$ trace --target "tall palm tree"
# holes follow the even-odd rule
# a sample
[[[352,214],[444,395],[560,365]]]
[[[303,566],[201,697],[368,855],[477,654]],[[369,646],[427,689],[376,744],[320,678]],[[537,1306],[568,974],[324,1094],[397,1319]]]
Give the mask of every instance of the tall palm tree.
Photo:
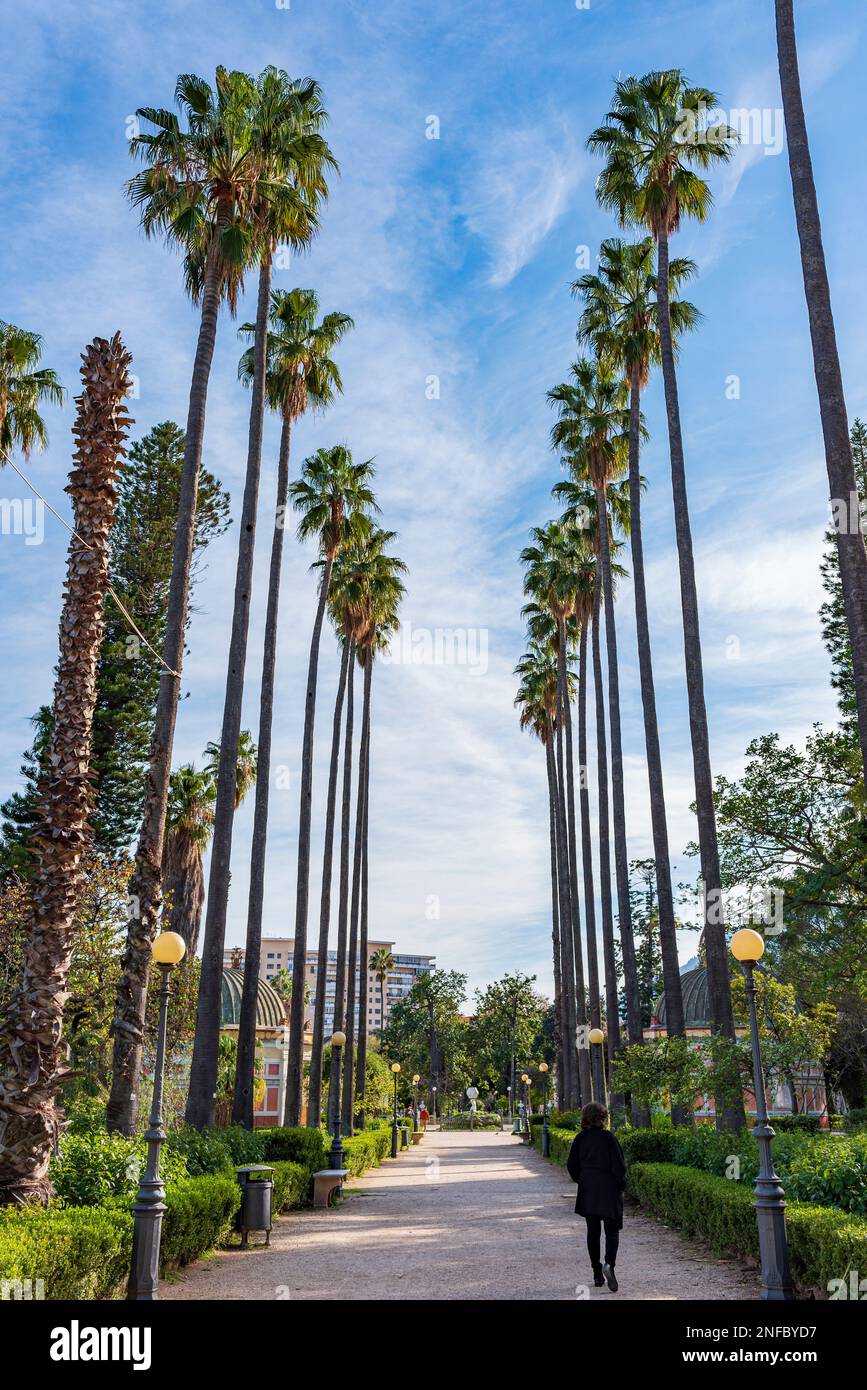
[[[585,1044],[587,1017],[578,885],[571,700],[568,676],[570,630],[577,600],[577,576],[581,537],[573,529],[554,522],[533,532],[534,545],[524,549],[521,559],[528,568],[523,588],[546,606],[556,626],[548,636],[558,657],[558,710],[554,728],[562,852],[568,891],[567,913],[561,920],[571,924],[570,932],[561,931],[561,947],[563,954],[564,1023],[568,1045],[564,1047],[564,1090],[572,1107],[590,1095],[589,1046]],[[530,604],[523,610],[533,636],[544,638],[544,625]]]
[[[40,812],[42,824],[34,839],[37,852],[32,911],[18,986],[7,1008],[0,1032],[0,1203],[48,1200],[52,1190],[47,1168],[60,1126],[56,1094],[69,1075],[62,1029],[85,847],[89,839],[88,819],[92,803],[91,755],[97,669],[108,583],[108,544],[117,502],[116,477],[131,422],[123,403],[131,388],[130,356],[117,334],[111,341],[97,338],[85,349],[81,371],[83,390],[77,398],[75,463],[67,486],[73,502],[75,535],[70,539],[60,633],[53,722]],[[30,439],[41,439],[44,431],[30,417]],[[8,437],[22,430],[12,422]]]
[[[54,369],[40,367],[43,341],[40,335],[0,320],[0,467],[5,463],[15,448],[19,448],[26,459],[34,448],[43,448],[47,441],[45,426],[39,411],[43,403],[62,405],[65,393]]]
[[[681,71],[672,69],[616,81],[614,102],[603,123],[588,139],[589,148],[605,156],[606,164],[596,183],[599,202],[614,209],[622,225],[644,226],[657,242],[657,314],[667,420],[680,579],[685,658],[703,893],[703,924],[713,1031],[734,1038],[721,886],[701,648],[700,627],[669,300],[669,239],[685,216],[705,220],[712,204],[710,190],[699,172],[731,158],[738,135],[725,125],[709,126],[702,113],[716,109],[717,96],[708,89],[689,86]],[[746,1123],[742,1101],[719,1107],[718,1123],[738,1130]]]
[[[649,377],[651,366],[660,363],[660,350],[656,314],[655,242],[650,236],[631,244],[612,238],[602,242],[598,273],[584,275],[573,284],[573,291],[581,295],[584,305],[578,327],[579,338],[592,344],[598,357],[622,372],[629,389],[629,517],[639,663],[657,887],[658,914],[668,1033],[682,1037],[684,1030],[683,1003],[678,956],[663,779],[649,627],[641,522],[640,440],[641,436],[640,394]],[[691,303],[670,296],[695,272],[694,262],[681,258],[669,262],[670,319],[676,336],[695,326],[701,315]],[[677,1108],[677,1119],[685,1119],[682,1106]]]
[[[330,354],[353,325],[350,316],[331,312],[318,323],[319,303],[314,290],[275,291],[271,297],[270,327],[266,348],[267,364],[266,391],[268,404],[282,419],[260,695],[259,748],[265,769],[270,765],[279,601],[284,529],[289,489],[289,462],[292,426],[309,410],[324,411],[342,389],[341,376]],[[262,776],[257,785],[252,845],[245,956],[246,964],[238,1034],[238,1073],[233,1110],[233,1122],[253,1127],[258,967],[261,944],[270,777]],[[256,364],[255,345],[243,355],[238,371],[247,385],[254,379]],[[255,325],[244,325],[242,331],[255,333]]]
[[[354,1104],[358,1126],[364,1128],[364,1103],[368,1036],[369,926],[369,815],[372,717],[371,710],[372,678],[376,653],[387,650],[391,637],[399,628],[398,609],[404,594],[402,578],[407,572],[406,564],[397,557],[384,553],[384,546],[396,537],[394,532],[376,531],[366,544],[363,583],[366,591],[364,628],[358,650],[365,670],[365,696],[362,725],[363,745],[360,760],[364,781],[360,854],[359,991],[359,1029]]]
[[[255,251],[260,270],[250,378],[251,398],[247,460],[225,691],[221,745],[227,752],[218,774],[202,967],[187,1112],[189,1122],[202,1127],[212,1122],[214,1083],[217,1068],[221,1001],[221,976],[230,880],[231,845],[234,819],[233,760],[231,754],[240,731],[250,613],[266,389],[267,349],[272,260],[278,241],[305,248],[316,231],[319,204],[327,194],[326,171],[336,163],[319,131],[326,119],[318,86],[310,80],[294,81],[276,68],[268,68],[256,82],[256,98],[251,123],[251,144],[260,167],[249,214],[256,231]]]
[[[370,956],[370,967],[379,986],[380,1000],[381,1028],[384,1029],[386,1020],[386,988],[388,977],[396,964],[394,956],[388,947],[380,947]]]
[[[558,860],[558,789],[553,750],[553,725],[558,702],[558,678],[557,659],[547,647],[532,641],[514,672],[521,678],[515,704],[520,709],[520,726],[532,730],[545,748],[549,809],[549,838],[552,890],[552,939],[554,994],[554,1030],[556,1081],[559,1102],[565,1105],[565,1094],[563,1089],[564,1035],[562,984],[562,952],[560,931]]]
[[[335,558],[343,546],[369,532],[371,514],[379,511],[370,485],[374,472],[372,460],[356,465],[344,445],[320,450],[305,461],[301,478],[289,488],[294,507],[301,515],[298,531],[299,539],[316,538],[324,561],[310,649],[304,718],[295,927],[293,958],[293,986],[285,1115],[287,1125],[296,1126],[300,1123],[302,1102],[303,1000],[306,955],[312,799],[313,749],[319,646]]]
[[[832,503],[842,504],[850,525],[838,524],[835,529],[843,600],[851,648],[862,762],[867,775],[867,555],[860,526],[860,507],[820,219],[801,89],[792,0],[775,0],[778,59],[794,203],[829,484]],[[853,526],[855,507],[859,521]]]
[[[251,134],[257,97],[255,85],[248,76],[219,67],[214,87],[192,74],[179,76],[174,95],[187,123],[185,129],[172,111],[142,106],[136,114],[155,128],[130,140],[130,154],[150,161],[127,185],[131,201],[140,211],[145,235],[160,234],[184,252],[185,287],[201,313],[191,384],[163,652],[164,665],[155,717],[140,833],[129,891],[135,910],[128,921],[127,940],[115,1001],[112,1090],[107,1107],[108,1129],[133,1134],[136,1121],[151,945],[160,919],[161,867],[175,724],[179,697],[207,395],[220,303],[225,299],[233,313],[244,274],[256,251],[256,230],[248,214],[260,176],[260,163]]]
[[[573,364],[569,380],[549,391],[549,401],[557,408],[559,417],[552,430],[552,446],[565,452],[574,478],[586,478],[594,488],[597,524],[595,533],[600,562],[608,663],[608,697],[611,741],[611,774],[616,883],[629,1041],[634,1044],[643,1043],[639,986],[631,918],[619,688],[619,677],[609,527],[598,520],[608,517],[608,489],[626,468],[629,422],[625,384],[604,364],[582,359]]]

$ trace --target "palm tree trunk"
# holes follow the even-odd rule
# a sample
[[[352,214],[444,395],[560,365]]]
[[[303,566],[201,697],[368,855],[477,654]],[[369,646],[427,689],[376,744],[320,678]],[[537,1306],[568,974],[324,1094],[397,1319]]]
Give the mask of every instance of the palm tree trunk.
[[[369,813],[371,720],[368,708],[364,756],[364,797],[361,869],[359,1006],[359,1031],[355,1091],[356,1127],[362,1130],[365,1126],[364,1106],[368,1036],[368,1006],[367,1002],[369,971],[369,880],[368,876],[369,860]],[[371,647],[368,654],[372,682],[373,652]]]
[[[549,828],[552,892],[552,946],[553,950],[555,1063],[558,1092],[562,1091],[564,1058],[563,1041],[564,1032],[561,966],[561,952],[558,901],[558,878],[556,806],[557,791],[553,749],[550,737],[544,739],[549,800]]]
[[[366,754],[369,732],[370,695],[372,664],[368,651],[364,669],[362,726],[359,743],[359,768],[356,801],[353,869],[349,925],[349,942],[346,1022],[346,1065],[344,1069],[342,1105],[342,1118],[345,1134],[353,1133],[356,1035],[355,1010],[358,1001],[360,1023],[364,1001],[357,1000],[357,986],[361,881],[361,860],[365,810]]]
[[[663,228],[658,237],[657,298],[661,355],[668,426],[676,536],[678,553],[688,701],[695,784],[701,871],[704,888],[703,926],[713,1031],[734,1039],[734,1031],[723,910],[701,648],[700,627],[677,386],[669,306],[669,254],[667,233]],[[737,1131],[746,1125],[742,1100],[718,1108],[718,1123]]]
[[[186,1114],[187,1122],[200,1129],[213,1125],[220,1028],[223,960],[230,877],[231,847],[236,800],[238,743],[240,734],[251,599],[264,418],[267,334],[271,277],[271,256],[269,251],[260,264],[254,352],[254,364],[244,496],[242,507],[219,761],[196,1024]]]
[[[564,706],[565,748],[567,778],[568,845],[569,849],[570,893],[572,912],[572,947],[575,983],[578,1086],[578,1105],[586,1103],[591,1095],[590,1047],[588,1038],[586,993],[581,935],[580,905],[578,887],[576,822],[574,784],[574,762],[571,705],[568,694]]]
[[[307,1126],[318,1129],[321,1113],[322,1071],[328,954],[328,942],[331,914],[331,899],[336,799],[342,717],[350,655],[350,643],[346,640],[342,645],[340,672],[334,710],[331,755],[327,796],[320,912],[320,923],[316,975],[316,986],[313,1033],[308,1088]]]
[[[115,515],[117,471],[130,421],[123,402],[130,389],[129,354],[117,334],[110,342],[97,337],[85,350],[82,369],[83,391],[77,399],[75,464],[66,489],[72,497],[77,535],[70,540],[60,634],[52,732],[37,843],[38,861],[33,883],[33,906],[19,981],[0,1031],[0,1203],[47,1202],[53,1194],[47,1166],[61,1129],[56,1094],[70,1074],[63,1025],[82,873],[82,855],[90,839],[92,725],[108,577],[108,542]]]
[[[256,1031],[270,785],[270,770],[279,604],[285,519],[288,499],[291,420],[284,415],[278,463],[275,521],[272,539],[261,680],[257,754],[257,773],[245,950],[245,963],[238,1036],[235,1086],[232,1122],[253,1129]]]
[[[600,640],[600,618],[602,587],[601,566],[597,565],[594,593],[592,633],[597,750],[598,820],[600,891],[603,939],[603,959],[605,983],[607,1048],[609,1063],[613,1062],[621,1046],[617,976],[614,946],[613,912],[612,908],[607,753],[607,742],[605,724],[605,711]],[[611,1096],[612,1111],[623,1111],[623,1095]],[[604,510],[600,515],[600,522],[604,522]]]
[[[563,691],[566,673],[565,640],[562,623],[558,657],[558,695],[555,744],[557,781],[557,841],[560,900],[561,984],[564,1006],[564,1070],[563,1079],[568,1108],[575,1108],[578,1097],[577,1038],[577,1022],[573,941],[571,928],[572,918],[568,846],[565,806],[565,786],[563,732]]]
[[[851,648],[862,762],[867,774],[867,555],[860,526],[860,509],[823,241],[801,90],[792,0],[776,0],[776,22],[779,68],[796,219],[831,499],[850,520],[849,526],[839,522],[835,528],[842,591]]]
[[[675,920],[664,787],[652,660],[641,525],[640,430],[640,384],[637,372],[630,385],[629,471],[630,533],[641,695],[642,699],[657,891],[658,918],[662,961],[667,1033],[672,1036],[684,1036],[684,1014]],[[673,1106],[672,1117],[676,1124],[689,1123],[690,1119],[684,1106]]]
[[[205,893],[201,847],[197,845],[191,846],[187,835],[169,833],[165,837],[162,875],[164,892],[160,923],[160,931],[175,931],[185,940],[187,963],[195,957]]]
[[[320,640],[333,568],[333,557],[330,553],[326,559],[311,642],[307,682],[302,757],[302,769],[295,926],[286,1102],[285,1107],[285,1125],[293,1127],[300,1125],[302,1101],[305,975],[307,944],[307,925],[312,807],[313,745]]]
[[[598,954],[596,930],[595,893],[594,889],[588,775],[587,704],[588,675],[587,646],[587,624],[582,624],[579,652],[579,767],[580,773],[579,798],[581,813],[582,852],[587,944],[587,973],[590,1002],[590,1019],[592,1026],[599,1027],[601,1023]]]
[[[635,952],[630,899],[619,688],[619,673],[608,523],[607,496],[605,486],[596,486],[598,528],[603,584],[603,604],[605,617],[608,679],[609,717],[611,736],[611,774],[616,886],[618,903],[618,923],[623,963],[628,1036],[631,1045],[642,1045],[644,1040],[641,1022],[640,990]],[[633,1105],[633,1124],[649,1125],[649,1113]]]
[[[143,816],[130,888],[131,913],[116,995],[113,1023],[112,1087],[106,1110],[108,1131],[132,1135],[135,1131],[152,942],[158,929],[161,901],[161,869],[170,773],[184,649],[199,473],[201,462],[208,384],[214,350],[222,282],[215,261],[207,267],[202,296],[202,310],[191,383],[163,651],[165,667],[161,673],[143,807]]]
[[[345,1030],[347,936],[349,893],[349,853],[351,818],[351,791],[353,743],[355,643],[348,634],[346,640],[349,647],[347,678],[346,717],[344,744],[341,820],[341,851],[339,881],[338,926],[334,1020],[335,1031]],[[333,1133],[340,1113],[341,1098],[338,1087],[334,1052],[332,1048],[329,1088],[329,1131]]]

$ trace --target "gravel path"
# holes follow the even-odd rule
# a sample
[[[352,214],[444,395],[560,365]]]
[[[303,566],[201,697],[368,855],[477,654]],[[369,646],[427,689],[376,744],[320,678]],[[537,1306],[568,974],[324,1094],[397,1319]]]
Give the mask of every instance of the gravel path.
[[[162,1300],[430,1300],[570,1300],[586,1298],[653,1300],[737,1300],[757,1298],[757,1278],[734,1261],[719,1260],[632,1206],[627,1209],[617,1265],[620,1293],[594,1289],[584,1243],[584,1224],[573,1212],[575,1190],[567,1175],[509,1134],[428,1132],[421,1144],[356,1180],[340,1207],[326,1212],[302,1211],[277,1219],[270,1249],[226,1250],[193,1266],[160,1287]]]

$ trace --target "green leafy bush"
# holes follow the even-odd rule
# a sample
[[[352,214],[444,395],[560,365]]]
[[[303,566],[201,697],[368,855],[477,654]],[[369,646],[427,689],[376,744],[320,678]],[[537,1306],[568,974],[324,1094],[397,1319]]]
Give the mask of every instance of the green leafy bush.
[[[311,1171],[316,1171],[326,1166],[330,1141],[322,1130],[303,1127],[282,1127],[257,1131],[263,1138],[263,1157],[261,1162],[289,1161],[303,1165]]]
[[[227,1174],[214,1174],[174,1182],[167,1187],[161,1246],[161,1268],[175,1264],[185,1264],[197,1258],[220,1242],[231,1228],[240,1203],[240,1187],[235,1178]]]
[[[68,1134],[61,1139],[60,1153],[51,1158],[49,1173],[57,1195],[64,1205],[72,1207],[95,1206],[112,1197],[134,1197],[146,1158],[146,1144],[143,1139],[103,1133]],[[184,1155],[177,1153],[164,1153],[161,1160],[161,1174],[166,1183],[185,1177],[188,1171]]]
[[[276,1161],[274,1165],[273,1182],[274,1180],[273,1209],[274,1213],[300,1208],[308,1203],[311,1185],[311,1170],[305,1165],[288,1161]]]
[[[743,1184],[674,1164],[633,1162],[628,1171],[629,1190],[643,1204],[685,1232],[705,1240],[716,1249],[758,1260],[758,1231],[751,1193]],[[829,1280],[846,1277],[849,1270],[867,1268],[867,1220],[825,1207],[790,1203],[786,1214],[793,1279],[802,1290],[827,1291]]]
[[[224,1130],[208,1129],[200,1131],[191,1126],[186,1125],[170,1132],[163,1147],[163,1152],[180,1155],[184,1158],[189,1176],[202,1176],[221,1172],[230,1169],[234,1166],[229,1146],[222,1141],[221,1135],[229,1133]],[[251,1162],[261,1161],[257,1155]]]
[[[474,1115],[463,1113],[449,1116],[443,1119],[441,1127],[444,1131],[461,1131],[473,1129],[499,1131],[502,1127],[502,1120],[500,1114],[485,1112],[479,1112]]]
[[[788,1196],[795,1200],[833,1207],[854,1214],[867,1214],[867,1133],[859,1133],[848,1138],[824,1141],[807,1146],[791,1156],[786,1166],[785,1184]]]
[[[775,1115],[770,1118],[770,1122],[776,1133],[799,1132],[817,1134],[821,1131],[821,1119],[820,1115],[788,1114],[786,1115]]]
[[[847,1114],[844,1121],[846,1130],[853,1133],[858,1132],[863,1129],[867,1128],[867,1107],[852,1108]]]
[[[51,1300],[84,1300],[105,1299],[121,1292],[128,1276],[132,1243],[132,1217],[129,1212],[110,1207],[44,1208],[32,1206],[8,1208],[0,1210],[0,1280],[43,1280],[45,1298]]]
[[[344,1165],[353,1176],[359,1176],[368,1168],[377,1166],[391,1153],[391,1127],[383,1129],[366,1129],[350,1137],[343,1139]]]

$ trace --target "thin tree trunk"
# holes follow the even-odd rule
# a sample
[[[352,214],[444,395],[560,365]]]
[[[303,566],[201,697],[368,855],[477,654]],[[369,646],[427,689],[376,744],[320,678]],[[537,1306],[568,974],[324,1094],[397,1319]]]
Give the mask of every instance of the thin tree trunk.
[[[185,941],[187,962],[195,957],[205,895],[204,878],[201,849],[197,846],[191,850],[188,838],[182,831],[179,837],[169,832],[165,836],[162,877],[164,892],[160,923],[160,931],[176,931]]]
[[[292,1127],[299,1126],[301,1119],[303,1075],[304,997],[307,944],[307,926],[312,808],[313,748],[319,651],[323,623],[331,581],[333,555],[327,555],[311,642],[306,691],[302,760],[295,929],[293,953],[293,972],[290,1011],[290,1029],[285,1116],[285,1125]]]
[[[867,773],[867,558],[860,521],[860,508],[821,226],[801,90],[792,0],[776,0],[776,22],[779,68],[796,219],[831,501],[851,524],[839,519],[835,528],[840,577],[851,648],[862,762]]]
[[[617,976],[615,957],[611,881],[609,808],[608,796],[607,742],[605,724],[605,710],[600,641],[600,619],[602,580],[601,567],[597,565],[594,593],[592,633],[592,651],[594,674],[597,755],[599,864],[606,1008],[607,1049],[609,1062],[613,1061],[621,1046]],[[623,1109],[623,1095],[611,1096],[612,1110],[618,1111]],[[604,523],[604,511],[599,518]]]
[[[47,1166],[61,1129],[56,1094],[70,1074],[63,1025],[82,876],[82,858],[90,839],[92,726],[108,578],[108,544],[117,504],[116,477],[130,423],[123,402],[130,389],[130,356],[117,333],[110,342],[97,337],[83,352],[83,392],[77,398],[75,463],[66,489],[73,501],[76,536],[70,540],[61,620],[53,721],[39,831],[35,837],[38,859],[33,882],[33,904],[19,981],[0,1031],[0,1203],[47,1202],[53,1194]]]
[[[581,922],[578,883],[576,822],[574,784],[574,763],[571,706],[567,689],[564,707],[565,753],[567,776],[568,841],[570,878],[570,894],[572,909],[572,946],[575,984],[578,1087],[578,1105],[586,1103],[591,1095],[590,1047],[588,1038],[586,993],[581,935]]]
[[[346,1034],[347,1038],[342,1101],[342,1119],[345,1133],[349,1134],[353,1132],[356,1039],[355,1014],[357,991],[360,898],[361,894],[361,862],[364,819],[366,775],[366,753],[369,731],[370,694],[372,669],[372,662],[368,652],[364,668],[362,724],[359,745],[359,766],[356,803],[352,891],[350,907]],[[358,1000],[360,1024],[363,1001]]]
[[[553,951],[555,1062],[558,1092],[563,1086],[563,1042],[564,1026],[562,1014],[563,1007],[561,973],[561,952],[558,901],[558,888],[556,802],[557,795],[553,748],[550,737],[544,739],[549,800],[549,828],[552,892],[552,947]]]
[[[563,996],[564,1034],[563,1044],[564,1060],[564,1072],[563,1077],[567,1108],[574,1108],[577,1102],[578,1086],[577,1051],[577,1019],[575,993],[574,958],[571,927],[572,917],[569,881],[569,863],[565,808],[565,788],[562,708],[562,678],[558,673],[558,697],[555,746],[557,783],[557,850],[560,897],[561,987]],[[558,656],[558,672],[561,661]]]
[[[171,763],[184,649],[197,500],[209,377],[213,358],[222,282],[214,261],[207,268],[202,297],[202,310],[190,391],[163,651],[165,667],[161,672],[143,807],[142,821],[130,889],[131,909],[112,1025],[113,1042],[112,1087],[106,1110],[108,1131],[133,1135],[137,1118],[147,993],[153,940],[158,929],[161,903],[161,870]]]
[[[713,1031],[735,1039],[725,934],[703,674],[699,616],[675,366],[669,307],[669,253],[667,233],[663,229],[658,236],[657,298],[661,356],[668,427],[676,535],[678,553],[688,701],[695,784],[701,871],[704,888],[703,927]],[[742,1099],[718,1108],[718,1125],[739,1131],[746,1124]]]
[[[582,625],[579,650],[579,798],[581,814],[582,851],[587,947],[587,973],[590,1001],[590,1019],[592,1026],[599,1027],[601,1023],[600,998],[594,883],[593,876],[592,847],[588,777],[587,706],[588,674],[587,647],[587,624]]]
[[[253,1129],[256,1032],[270,786],[270,775],[277,640],[284,530],[288,502],[291,420],[284,415],[278,464],[275,518],[272,540],[264,640],[257,751],[257,772],[245,952],[245,963],[238,1036],[236,1071],[232,1122]]]
[[[228,664],[223,715],[205,919],[203,950],[186,1116],[187,1122],[200,1129],[213,1125],[221,1015],[222,977],[233,827],[236,804],[238,746],[240,734],[253,575],[256,523],[264,424],[267,333],[271,278],[270,251],[260,264],[254,351],[254,363],[245,483],[239,539]]]
[[[618,907],[618,923],[623,963],[628,1038],[631,1045],[644,1045],[641,1021],[640,991],[635,951],[630,898],[619,687],[619,675],[606,489],[602,486],[596,486],[598,528],[603,584],[603,599],[606,633],[609,710],[611,741],[611,773],[615,866]],[[633,1103],[632,1111],[633,1123],[641,1127],[649,1124],[649,1113]]]
[[[640,422],[640,384],[636,373],[630,390],[629,473],[630,531],[639,669],[644,725],[655,870],[667,1033],[671,1036],[684,1036],[684,1012],[676,932],[664,787],[651,648],[641,525]],[[691,1117],[682,1105],[672,1107],[674,1124],[690,1123]]]
[[[342,645],[340,672],[334,710],[331,755],[327,796],[320,912],[320,922],[316,974],[316,986],[313,1033],[308,1085],[307,1126],[313,1128],[319,1127],[321,1113],[322,1067],[324,1048],[324,1027],[328,957],[328,943],[331,914],[331,896],[337,783],[339,766],[340,738],[350,650],[350,643],[346,640]]]
[[[368,876],[369,858],[369,812],[371,719],[368,707],[364,757],[364,796],[361,871],[359,1011],[359,1031],[355,1094],[356,1125],[360,1129],[365,1128],[364,1102],[366,1083],[366,1071],[368,1036],[368,1007],[367,1003],[369,970],[368,954],[369,944],[369,880]],[[371,647],[368,653],[372,684],[373,652]]]
[[[355,643],[348,634],[346,640],[349,647],[347,677],[346,718],[344,741],[341,823],[341,850],[339,880],[338,928],[334,1017],[334,1031],[345,1030],[347,936],[349,893],[349,854],[351,819],[351,793],[353,742]],[[341,1110],[341,1099],[334,1057],[332,1049],[328,1101],[329,1131],[333,1133]]]

